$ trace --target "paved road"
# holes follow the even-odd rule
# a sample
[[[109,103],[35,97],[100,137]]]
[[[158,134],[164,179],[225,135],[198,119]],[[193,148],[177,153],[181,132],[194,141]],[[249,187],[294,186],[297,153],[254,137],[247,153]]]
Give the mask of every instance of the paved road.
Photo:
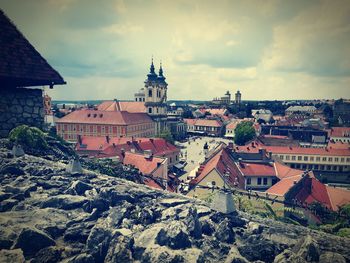
[[[186,166],[184,170],[187,172],[183,175],[179,177],[181,179],[185,181],[192,170],[196,170],[199,164],[200,163],[204,161],[204,152],[203,147],[206,142],[207,142],[209,146],[209,150],[210,150],[216,147],[220,142],[224,142],[228,145],[228,142],[233,140],[224,139],[224,138],[202,137],[200,137],[194,140],[192,139],[184,143],[180,144],[185,147],[185,148],[181,150],[183,158],[186,159],[186,160],[188,164]],[[187,154],[187,158],[186,158],[186,154]]]

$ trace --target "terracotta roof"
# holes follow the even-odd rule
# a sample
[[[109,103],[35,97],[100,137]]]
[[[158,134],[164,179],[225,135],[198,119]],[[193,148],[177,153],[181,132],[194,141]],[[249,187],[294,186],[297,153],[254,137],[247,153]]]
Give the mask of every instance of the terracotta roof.
[[[297,184],[302,186],[299,191],[295,194],[294,198],[302,203],[311,204],[314,202],[318,202],[324,205],[329,209],[334,211],[338,210],[340,206],[350,203],[350,191],[344,189],[328,186],[322,183],[312,176],[308,176],[304,177],[296,175],[282,180],[277,183],[271,187],[267,191],[268,193],[280,196],[285,196],[290,190],[293,186]]]
[[[81,139],[81,144],[77,143],[76,148],[76,150],[95,151],[104,150],[114,144],[117,145],[123,145],[127,144],[133,140],[133,138],[129,137],[109,137],[109,142],[107,142],[107,138],[104,136],[82,136]],[[149,140],[149,138],[137,138],[137,141],[140,142]],[[81,146],[84,145],[83,147]]]
[[[131,165],[135,167],[144,175],[152,175],[152,174],[159,166],[164,164],[166,160],[165,158],[154,157],[147,158],[142,154],[136,153],[126,152],[123,160],[123,164],[127,165]]]
[[[328,148],[337,149],[350,149],[350,143],[340,142],[335,142],[329,141],[327,146]]]
[[[299,175],[291,176],[283,179],[278,182],[265,191],[270,194],[279,196],[283,196],[289,191],[291,187],[295,185],[295,183],[300,181],[302,177],[300,173]]]
[[[189,125],[195,125],[196,121],[196,119],[183,119],[186,124]]]
[[[120,138],[109,138],[109,142],[108,144],[105,137],[101,137],[83,136],[81,139],[82,143],[76,145],[76,150],[84,152],[87,151],[92,151],[99,152],[96,157],[107,157],[118,156],[122,159],[121,153],[122,149],[127,152],[128,151],[134,150],[137,152],[142,152],[148,150],[152,151],[153,155],[158,156],[165,156],[169,154],[181,152],[179,149],[164,139],[160,138],[132,138],[128,137]],[[96,153],[92,153],[92,155],[96,155]]]
[[[235,129],[236,127],[240,122],[239,120],[235,120],[233,121],[232,121],[228,124],[226,125],[226,129]]]
[[[259,163],[240,162],[238,165],[239,169],[245,177],[246,176],[273,176],[273,177],[277,176],[276,173],[275,169],[273,164]]]
[[[330,132],[330,137],[350,137],[350,127],[334,127],[329,130]]]
[[[267,146],[255,141],[255,147],[252,147],[251,144],[243,146],[236,146],[236,151],[241,152],[248,152],[257,153],[259,150],[259,148],[264,148],[267,152],[271,152],[277,154],[284,154],[299,155],[297,154],[306,155],[314,155],[337,156],[350,156],[350,149],[335,149],[330,147],[324,148],[308,148],[304,147],[286,146]]]
[[[227,111],[226,109],[205,109],[204,112],[208,112],[212,115],[224,115],[228,112]]]
[[[303,174],[304,171],[292,168],[291,168],[288,166],[277,161],[276,162],[275,160],[274,165],[276,172],[276,174],[279,179],[283,179],[285,178],[297,176]]]
[[[144,102],[129,102],[111,101],[106,101],[97,106],[98,110],[105,111],[125,111],[135,113],[144,113],[146,112],[146,108],[144,104]]]
[[[218,120],[200,119],[184,119],[184,123],[185,122],[189,125],[201,126],[214,127],[219,127],[223,126],[223,124],[222,122]]]
[[[126,125],[142,123],[148,123],[153,122],[151,118],[145,113],[132,113],[124,111],[106,111],[87,109],[82,109],[74,111],[57,121],[57,123],[70,123],[99,124]]]
[[[65,84],[65,82],[58,72],[51,67],[48,63],[22,34],[5,14],[1,9],[0,11],[0,70],[0,83],[4,86],[17,87],[50,85]]]

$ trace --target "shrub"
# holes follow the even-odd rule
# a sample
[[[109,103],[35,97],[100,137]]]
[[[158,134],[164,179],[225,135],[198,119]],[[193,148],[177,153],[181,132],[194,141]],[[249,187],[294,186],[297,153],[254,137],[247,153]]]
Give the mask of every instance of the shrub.
[[[350,228],[341,228],[337,233],[337,235],[342,237],[346,237],[350,238]]]
[[[45,149],[49,148],[48,147],[46,140],[46,135],[39,129],[35,127],[30,127],[26,125],[21,125],[10,131],[9,137],[10,141],[18,143],[23,147],[26,148]]]

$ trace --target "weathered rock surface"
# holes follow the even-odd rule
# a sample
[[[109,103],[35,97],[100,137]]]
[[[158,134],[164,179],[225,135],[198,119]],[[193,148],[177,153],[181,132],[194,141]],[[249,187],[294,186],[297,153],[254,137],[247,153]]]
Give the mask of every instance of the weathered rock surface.
[[[271,262],[350,262],[350,240],[299,227],[236,212],[228,216],[211,210],[205,202],[149,188],[145,186],[114,177],[86,171],[82,174],[69,175],[65,169],[67,161],[59,162],[55,156],[50,157],[51,161],[44,158],[27,155],[15,158],[0,140],[0,186],[0,262],[56,262],[75,263],[112,262]]]

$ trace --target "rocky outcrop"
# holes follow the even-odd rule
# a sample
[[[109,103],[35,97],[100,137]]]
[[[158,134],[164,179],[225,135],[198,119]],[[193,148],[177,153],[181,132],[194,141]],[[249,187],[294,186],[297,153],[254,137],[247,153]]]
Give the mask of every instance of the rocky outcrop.
[[[350,262],[350,240],[311,230],[306,228],[269,220],[238,212],[227,215],[211,210],[205,202],[157,190],[112,176],[97,173],[85,170],[82,174],[68,174],[65,169],[67,162],[53,161],[36,156],[26,155],[16,158],[11,156],[9,148],[0,147],[0,175],[0,262],[63,262],[67,263],[110,262],[279,262]]]

